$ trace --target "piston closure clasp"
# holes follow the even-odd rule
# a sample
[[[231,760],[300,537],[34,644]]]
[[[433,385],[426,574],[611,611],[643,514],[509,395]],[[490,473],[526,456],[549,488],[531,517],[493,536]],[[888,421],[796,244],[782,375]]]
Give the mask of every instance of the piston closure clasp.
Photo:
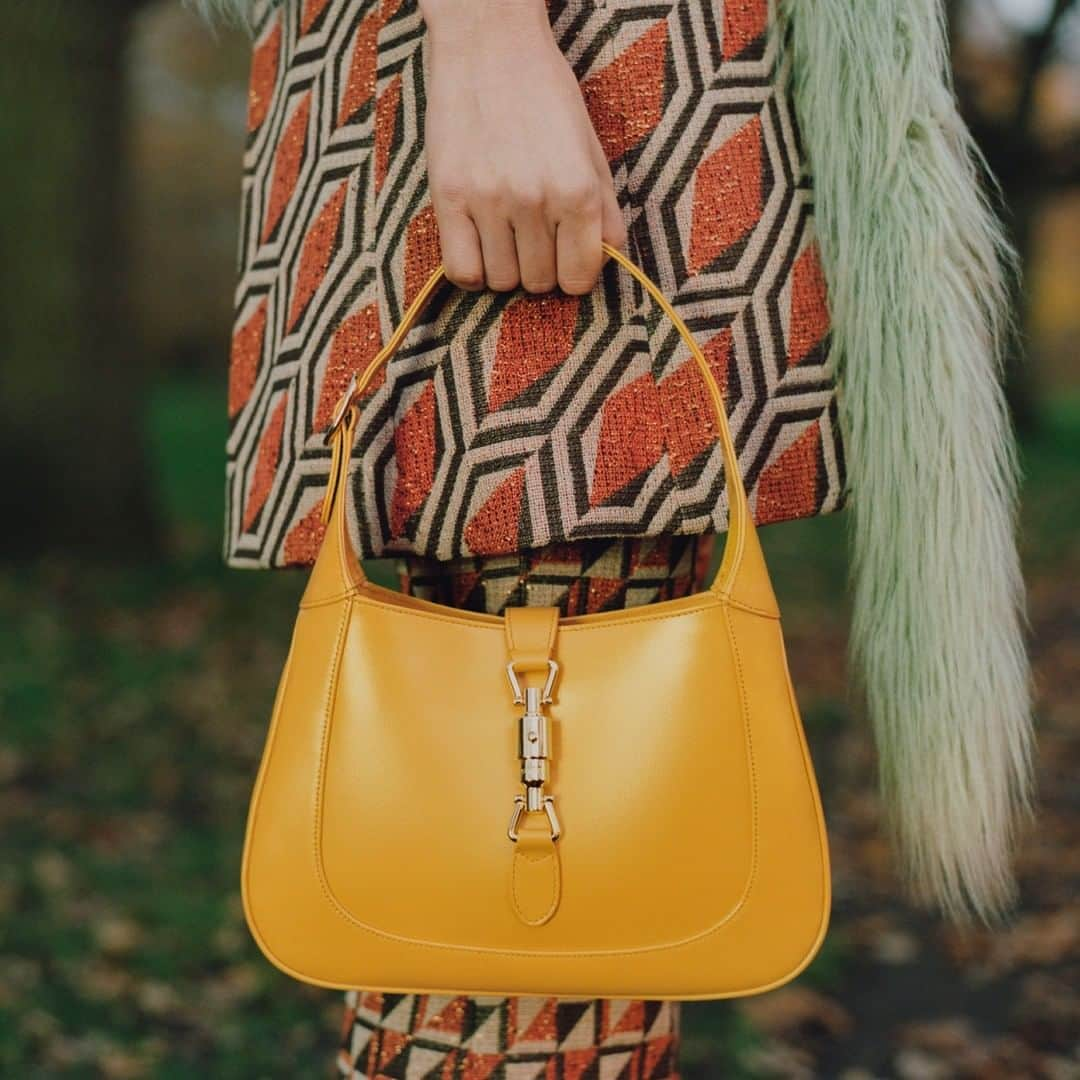
[[[558,663],[550,659],[548,675],[543,691],[537,687],[521,687],[512,663],[507,666],[507,672],[514,694],[515,703],[524,704],[525,709],[519,721],[518,753],[521,765],[521,780],[525,790],[514,798],[514,807],[508,828],[508,838],[516,842],[518,838],[517,828],[524,814],[531,811],[542,811],[547,815],[553,841],[559,839],[561,828],[555,809],[553,797],[545,793],[544,786],[549,778],[549,764],[551,753],[551,719],[541,708],[551,701],[551,694],[558,671]]]

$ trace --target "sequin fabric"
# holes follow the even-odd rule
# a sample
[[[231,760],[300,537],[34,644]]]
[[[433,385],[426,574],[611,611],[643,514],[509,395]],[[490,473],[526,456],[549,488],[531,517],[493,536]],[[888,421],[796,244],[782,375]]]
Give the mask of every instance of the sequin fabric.
[[[634,278],[610,262],[588,296],[457,290],[445,282],[364,401],[353,456],[352,540],[363,558],[413,553],[442,560],[509,554],[562,542],[722,532],[727,526],[727,501],[714,420],[689,351]],[[322,539],[318,510],[331,460],[321,433],[347,380],[379,351],[442,256],[422,152],[427,34],[416,0],[289,0],[257,7],[244,172],[236,315],[228,394],[226,559],[233,566],[310,565]],[[845,473],[831,361],[828,304],[814,237],[812,195],[782,67],[768,42],[769,0],[548,0],[552,32],[578,80],[585,104],[609,163],[629,237],[625,252],[656,282],[690,327],[723,390],[753,514],[758,525],[836,511],[845,501]]]
[[[634,999],[563,1000],[552,997],[446,997],[349,991],[346,1000],[337,1064],[340,1075],[353,1078],[428,1077],[449,1080],[500,1078],[507,1080],[677,1080],[679,1003]],[[564,542],[527,554],[466,558],[444,562],[408,554],[397,559],[402,591],[459,608],[499,615],[512,606],[558,606],[564,614],[578,614],[647,604],[698,591],[708,581],[716,547],[714,535]]]
[[[403,995],[350,991],[347,995],[337,1067],[338,1076],[353,1078],[425,1077],[434,1080],[572,1080],[678,1080],[679,1003],[628,999],[575,1001],[538,997],[484,997],[476,998]]]
[[[611,541],[603,539],[554,545],[535,551],[483,557],[466,557],[445,562],[411,554],[396,560],[402,590],[435,602],[481,612],[502,614],[508,606],[555,606],[564,616],[586,614],[641,605],[687,595],[707,574],[717,537],[711,534],[687,537],[664,536]]]

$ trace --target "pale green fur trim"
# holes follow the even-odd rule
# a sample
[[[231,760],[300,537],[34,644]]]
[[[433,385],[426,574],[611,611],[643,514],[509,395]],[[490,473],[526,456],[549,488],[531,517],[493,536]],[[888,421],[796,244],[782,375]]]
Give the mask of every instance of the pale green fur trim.
[[[250,28],[252,12],[255,0],[184,0],[184,3],[210,22],[221,21]]]
[[[997,921],[1016,900],[1012,860],[1018,826],[1032,815],[1033,764],[1032,681],[1025,639],[1030,627],[1015,537],[1021,467],[1002,388],[1003,343],[1009,329],[1007,280],[1015,259],[980,185],[984,165],[957,111],[948,69],[947,39],[939,0],[780,0],[778,30],[792,63],[794,104],[813,175],[817,228],[830,298],[840,417],[851,489],[848,512],[853,617],[847,666],[863,695],[874,729],[887,827],[912,897],[939,904],[952,919]]]

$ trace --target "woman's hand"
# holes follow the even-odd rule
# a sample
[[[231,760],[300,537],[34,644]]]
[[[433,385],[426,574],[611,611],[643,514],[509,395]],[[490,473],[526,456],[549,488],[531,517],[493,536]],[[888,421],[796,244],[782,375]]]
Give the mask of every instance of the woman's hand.
[[[511,290],[519,285],[536,294],[559,288],[574,295],[591,291],[607,258],[600,241],[622,248],[627,234],[607,161],[589,117],[575,75],[553,38],[544,0],[420,0],[431,44],[424,132],[429,189],[437,221],[446,276],[461,288]]]

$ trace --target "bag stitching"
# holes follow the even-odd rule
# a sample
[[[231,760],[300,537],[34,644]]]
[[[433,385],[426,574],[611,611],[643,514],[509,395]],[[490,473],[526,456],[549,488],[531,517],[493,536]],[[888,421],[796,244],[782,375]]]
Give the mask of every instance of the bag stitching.
[[[522,921],[529,925],[541,925],[549,920],[557,907],[561,892],[561,868],[555,852],[532,859],[515,851],[512,866],[512,893],[515,909]],[[549,859],[554,859],[555,884],[552,893],[551,902],[541,916],[534,920],[526,918],[523,913],[523,906],[519,898],[518,885],[518,871],[519,861],[540,862]]]
[[[757,867],[757,800],[756,773],[753,767],[752,744],[749,740],[749,716],[739,662],[736,655],[747,755],[751,778],[751,867],[742,893],[730,911],[714,925],[676,942],[619,949],[538,951],[526,949],[512,950],[426,941],[382,930],[361,921],[351,914],[337,898],[327,880],[322,855],[321,835],[323,823],[325,762],[333,720],[331,714],[331,698],[336,696],[336,685],[328,696],[323,724],[315,819],[315,859],[316,871],[323,894],[335,914],[354,928],[380,938],[405,944],[414,947],[444,952],[457,952],[480,956],[523,957],[534,959],[564,959],[624,956],[666,952],[689,946],[716,933],[736,919],[745,908],[756,881]],[[734,643],[733,630],[724,613],[729,643]],[[344,640],[341,640],[338,657],[343,650]]]

